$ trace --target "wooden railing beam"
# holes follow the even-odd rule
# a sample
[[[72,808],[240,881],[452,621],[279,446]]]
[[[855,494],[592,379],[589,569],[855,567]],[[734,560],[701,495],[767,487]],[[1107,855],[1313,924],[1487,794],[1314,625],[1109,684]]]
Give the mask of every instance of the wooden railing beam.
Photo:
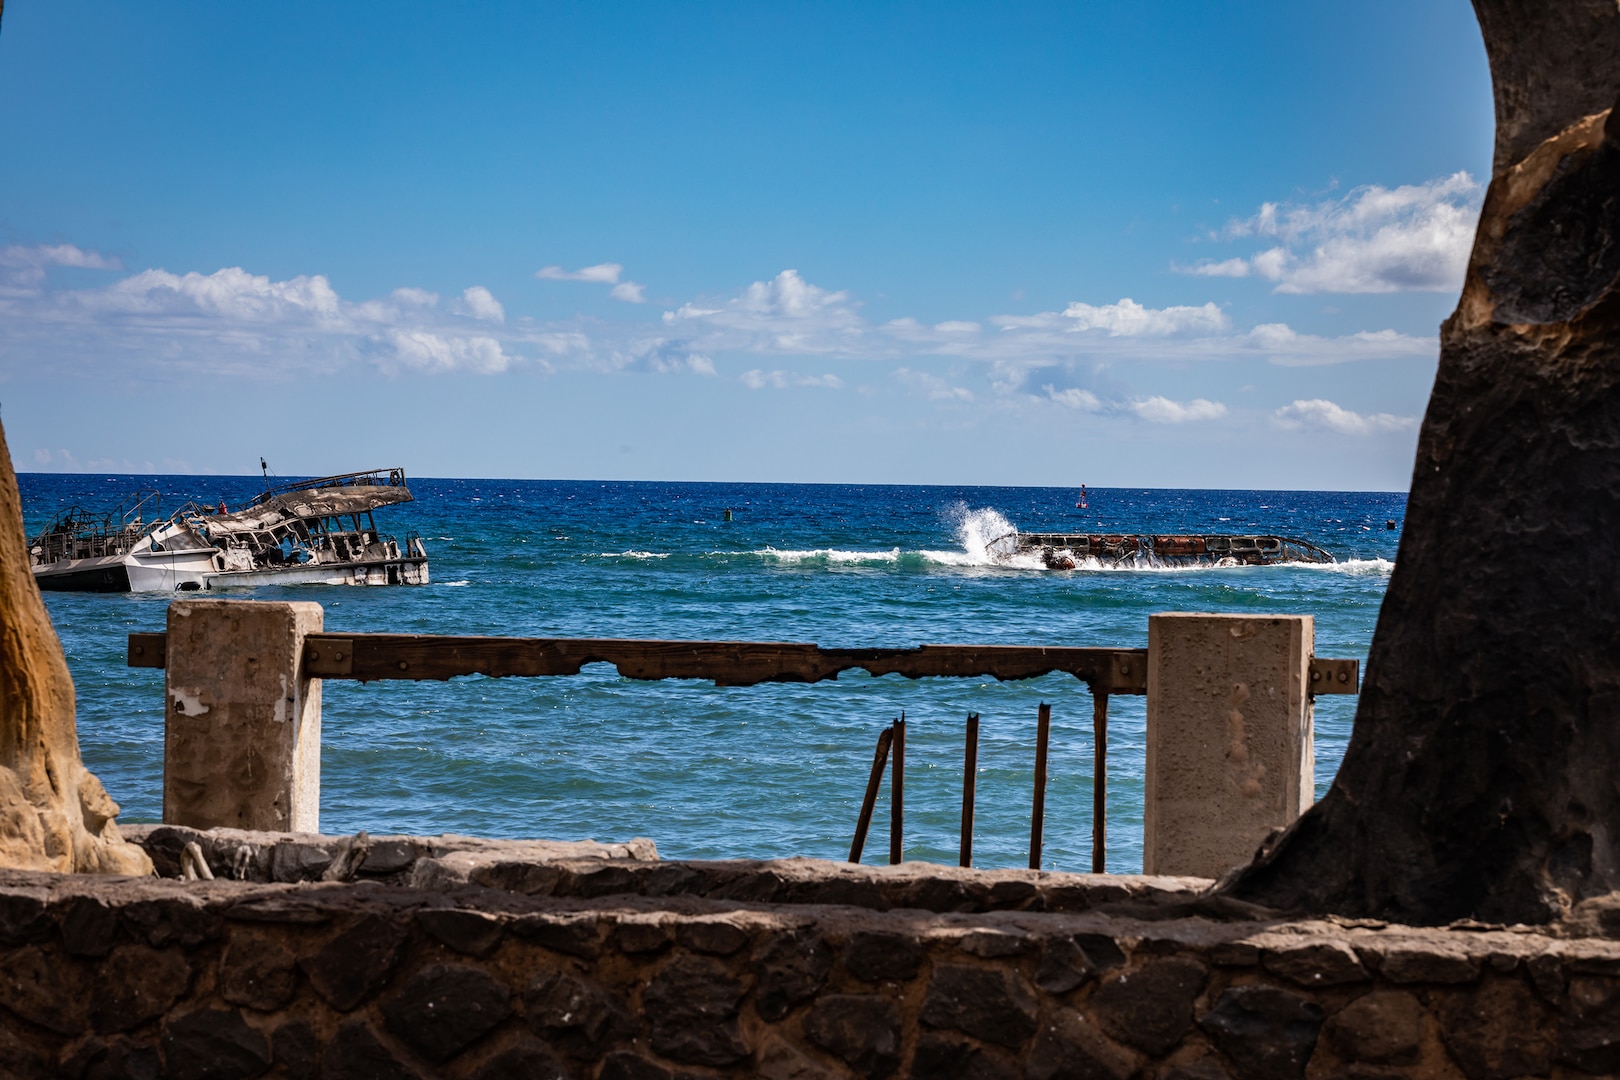
[[[309,636],[303,658],[310,677],[357,680],[442,680],[475,673],[493,677],[574,675],[590,663],[610,663],[625,677],[640,680],[681,679],[711,680],[718,686],[747,686],[770,682],[812,683],[836,678],[843,671],[861,669],[874,676],[897,674],[907,677],[990,677],[1005,681],[1033,678],[1055,672],[1067,673],[1091,686],[1116,694],[1143,694],[1146,690],[1146,650],[1025,646],[927,645],[905,648],[828,649],[805,643],[565,638],[472,637],[424,635],[323,633]],[[129,666],[163,667],[167,657],[164,634],[141,633],[129,635]]]

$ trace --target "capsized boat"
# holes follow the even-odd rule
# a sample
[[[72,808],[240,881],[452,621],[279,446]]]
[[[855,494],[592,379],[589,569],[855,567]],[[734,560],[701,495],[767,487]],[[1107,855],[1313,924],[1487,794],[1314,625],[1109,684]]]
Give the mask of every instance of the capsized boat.
[[[378,530],[372,513],[381,507],[413,501],[402,469],[378,469],[270,486],[244,509],[234,512],[189,503],[169,517],[142,518],[156,509],[157,492],[138,493],[111,513],[96,515],[74,506],[62,512],[30,543],[33,573],[41,589],[66,591],[145,592],[195,591],[266,585],[314,584],[355,585],[429,584],[426,548],[416,533],[407,533],[405,546]]]
[[[1025,533],[1014,531],[991,541],[986,548],[993,559],[1005,562],[1019,556],[1036,556],[1050,569],[1074,569],[1091,559],[1104,566],[1230,566],[1287,563],[1331,563],[1337,560],[1328,552],[1312,543],[1294,538],[1270,535],[1164,535]]]

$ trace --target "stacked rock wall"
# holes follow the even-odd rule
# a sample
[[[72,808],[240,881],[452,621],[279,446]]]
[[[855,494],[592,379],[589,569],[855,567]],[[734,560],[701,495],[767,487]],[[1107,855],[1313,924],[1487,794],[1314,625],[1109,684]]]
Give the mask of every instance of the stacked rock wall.
[[[619,893],[588,899],[533,896],[473,886],[420,889],[369,884],[274,884],[68,877],[12,871],[0,875],[0,1060],[15,1077],[599,1077],[605,1080],[754,1075],[777,1078],[918,1076],[1215,1080],[1219,1078],[1589,1076],[1620,1072],[1620,941],[1486,928],[1416,930],[1372,922],[1285,921],[1228,908],[1196,913],[1137,895],[1071,911],[993,910],[972,913]],[[704,864],[665,864],[704,877]],[[1602,911],[1584,929],[1602,934]]]

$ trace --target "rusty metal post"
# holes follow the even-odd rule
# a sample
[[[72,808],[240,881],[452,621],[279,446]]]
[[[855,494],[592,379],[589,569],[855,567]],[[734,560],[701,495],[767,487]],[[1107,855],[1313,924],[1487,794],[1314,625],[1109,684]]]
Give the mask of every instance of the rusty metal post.
[[[1047,770],[1051,709],[1049,704],[1042,702],[1039,707],[1030,850],[1029,857],[1029,868],[1040,871],[1043,835],[1045,792],[1047,784]]]
[[[1105,874],[1106,834],[1107,726],[1108,693],[1093,689],[1094,713],[1094,780],[1092,872]]]
[[[879,735],[869,780],[863,800],[848,862],[859,864],[862,855],[893,736],[892,728],[884,728]]]
[[[967,716],[961,830],[959,865],[963,867],[971,867],[976,787],[977,752],[979,728],[979,714],[971,713]]]
[[[893,766],[891,774],[891,818],[890,841],[890,865],[899,865],[903,859],[904,779],[904,760],[906,725],[904,711],[894,723],[892,744],[893,754]]]

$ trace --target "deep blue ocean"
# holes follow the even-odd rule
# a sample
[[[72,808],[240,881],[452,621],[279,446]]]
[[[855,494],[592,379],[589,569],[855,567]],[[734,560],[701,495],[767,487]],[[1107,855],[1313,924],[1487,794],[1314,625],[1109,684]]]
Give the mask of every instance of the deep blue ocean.
[[[328,631],[806,641],[834,647],[955,643],[1146,646],[1148,614],[1165,610],[1313,614],[1317,655],[1364,658],[1393,563],[1405,494],[1094,489],[1083,512],[1070,489],[411,479],[415,503],[377,512],[382,531],[425,537],[434,583],[426,587],[298,587],[223,594],[321,602]],[[1043,864],[1050,869],[1090,869],[1092,708],[1085,686],[1064,674],[1019,683],[844,674],[834,683],[727,688],[692,682],[635,682],[600,664],[576,677],[324,684],[321,831],[655,840],[664,858],[846,857],[878,732],[904,709],[907,719],[906,858],[956,863],[965,714],[981,714],[975,865],[1026,866],[1038,702],[1054,706]],[[126,634],[164,628],[167,595],[45,594],[76,681],[82,754],[132,822],[160,820],[164,702],[163,673],[125,667]],[[1331,566],[1056,571],[991,563],[982,545],[1013,526],[1025,531],[1254,532],[1297,536],[1330,550],[1341,562]],[[30,534],[68,504],[108,508],[139,487],[159,489],[167,511],[193,499],[236,506],[263,488],[259,477],[21,475],[20,483]],[[1144,698],[1112,697],[1110,704],[1108,869],[1140,872]],[[1356,699],[1324,696],[1316,704],[1316,787],[1323,792],[1342,758]],[[866,862],[887,860],[887,784],[866,849]]]

